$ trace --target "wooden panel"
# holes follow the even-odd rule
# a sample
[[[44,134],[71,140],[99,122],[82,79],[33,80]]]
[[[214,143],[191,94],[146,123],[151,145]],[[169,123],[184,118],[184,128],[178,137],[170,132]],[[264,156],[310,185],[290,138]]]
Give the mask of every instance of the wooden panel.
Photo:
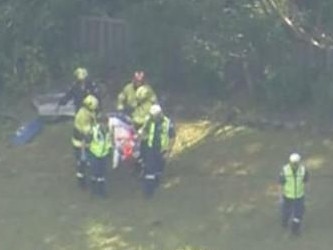
[[[123,20],[114,19],[103,17],[83,17],[80,22],[79,34],[77,34],[77,38],[75,42],[77,47],[99,57],[110,61],[110,63],[114,65],[118,61],[122,61],[125,55],[126,51],[126,26]]]

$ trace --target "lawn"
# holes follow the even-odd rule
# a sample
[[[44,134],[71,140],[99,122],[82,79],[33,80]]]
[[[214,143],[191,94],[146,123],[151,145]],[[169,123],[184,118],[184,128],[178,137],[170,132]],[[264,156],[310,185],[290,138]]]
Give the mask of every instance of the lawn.
[[[277,131],[271,130],[261,131],[244,127],[235,127],[227,126],[222,129],[210,130],[211,124],[207,121],[177,121],[179,136],[172,159],[168,165],[163,183],[153,200],[146,201],[141,194],[139,181],[129,174],[127,169],[118,169],[110,173],[109,197],[105,200],[98,199],[78,189],[75,182],[70,137],[72,129],[69,122],[47,126],[41,135],[29,145],[17,148],[11,148],[5,143],[0,144],[0,195],[1,199],[0,218],[0,250],[140,250],[287,250],[331,250],[333,245],[333,218],[332,214],[333,198],[331,191],[333,187],[333,141],[306,131]],[[293,238],[280,228],[278,218],[278,198],[276,182],[279,169],[285,162],[289,154],[296,150],[304,156],[304,160],[310,171],[310,180],[307,199],[307,209],[303,235],[299,238]]]

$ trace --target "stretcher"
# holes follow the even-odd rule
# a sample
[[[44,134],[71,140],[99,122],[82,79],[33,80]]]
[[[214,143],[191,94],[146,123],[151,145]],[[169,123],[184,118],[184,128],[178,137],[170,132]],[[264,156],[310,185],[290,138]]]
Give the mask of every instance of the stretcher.
[[[136,161],[140,158],[140,142],[130,118],[125,114],[118,112],[112,112],[108,114],[109,120],[109,126],[113,131],[113,143],[114,147],[112,166],[115,169],[124,163]],[[75,117],[75,108],[73,102],[69,102],[63,106],[58,107],[59,100],[66,94],[63,92],[52,93],[37,95],[32,101],[33,105],[37,111],[39,117],[55,119],[62,117]],[[38,121],[34,121],[29,125],[20,128],[17,134],[25,138],[27,133],[31,136],[35,133],[37,134],[40,128],[40,118]],[[15,142],[20,139],[14,138]],[[19,141],[14,143],[20,143]]]
[[[18,127],[10,137],[9,140],[12,145],[17,146],[21,146],[27,144],[33,140],[37,136],[41,133],[44,123],[44,121],[48,120],[54,121],[62,117],[73,117],[75,114],[75,109],[74,105],[72,101],[68,102],[67,104],[62,106],[58,106],[59,101],[65,94],[65,92],[58,92],[53,93],[41,94],[36,96],[32,99],[32,103],[37,112],[37,116],[28,121],[22,122],[15,117],[15,121],[18,125]]]
[[[129,117],[121,113],[109,113],[109,126],[113,133],[113,143],[114,147],[113,156],[113,162],[112,164],[113,168],[116,168],[125,162],[133,162],[137,161],[140,157],[140,140],[139,140],[135,129]]]
[[[53,118],[62,117],[74,117],[75,115],[75,107],[73,101],[70,101],[65,105],[58,106],[59,101],[65,94],[65,92],[54,92],[56,93],[41,94],[34,97],[32,101],[33,105],[37,111],[38,115],[41,117]]]

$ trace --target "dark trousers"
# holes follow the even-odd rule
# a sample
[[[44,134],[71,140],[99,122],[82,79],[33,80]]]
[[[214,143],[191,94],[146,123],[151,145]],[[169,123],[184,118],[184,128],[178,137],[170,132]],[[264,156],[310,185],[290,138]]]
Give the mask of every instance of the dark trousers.
[[[90,152],[89,154],[90,168],[91,185],[91,189],[92,193],[103,197],[106,196],[107,191],[106,188],[107,170],[107,166],[110,159],[110,155],[109,155],[102,157],[97,157]]]
[[[151,198],[154,194],[160,183],[160,180],[165,168],[165,160],[162,153],[160,151],[153,149],[155,148],[150,148],[146,147],[143,159],[144,159],[144,163],[143,184],[143,190],[144,194],[147,198]]]
[[[87,156],[87,150],[82,150],[81,148],[77,147],[73,147],[73,151],[76,163],[76,176],[78,183],[81,188],[84,188],[86,185],[86,177],[88,169],[89,162]]]
[[[291,221],[291,228],[293,233],[295,234],[299,234],[302,221],[303,221],[304,211],[305,213],[304,197],[296,199],[291,199],[284,197],[283,196],[282,203],[282,226],[284,227],[288,227],[288,226]]]
[[[136,162],[134,168],[135,166],[134,172],[140,174],[144,171],[145,160],[146,152],[146,143],[141,141],[136,149],[135,147],[134,150],[134,151],[139,152],[139,156],[136,158]]]

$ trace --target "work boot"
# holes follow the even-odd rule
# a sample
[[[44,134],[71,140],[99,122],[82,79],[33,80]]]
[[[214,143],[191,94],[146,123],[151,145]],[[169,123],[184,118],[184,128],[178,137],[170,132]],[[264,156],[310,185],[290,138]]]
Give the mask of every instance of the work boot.
[[[87,187],[86,182],[85,178],[77,178],[78,186],[82,189],[86,189],[86,185]]]
[[[86,187],[86,180],[84,174],[83,174],[79,172],[76,173],[76,174],[78,186],[82,189],[85,189]]]
[[[101,177],[97,177],[99,178],[96,178],[95,183],[95,190],[94,194],[101,197],[105,198],[106,196],[106,185],[105,178]]]
[[[97,182],[97,195],[103,198],[106,198],[107,194],[106,192],[106,188],[105,181],[101,181],[103,182]]]
[[[90,191],[92,195],[96,195],[97,193],[97,183],[96,179],[91,179],[90,184]]]
[[[296,236],[300,236],[301,230],[301,224],[299,219],[295,218],[292,220],[292,224],[291,229],[293,235]]]
[[[143,182],[143,193],[146,199],[152,199],[154,195],[156,186],[156,180],[154,179],[152,180],[148,179],[144,179]]]

